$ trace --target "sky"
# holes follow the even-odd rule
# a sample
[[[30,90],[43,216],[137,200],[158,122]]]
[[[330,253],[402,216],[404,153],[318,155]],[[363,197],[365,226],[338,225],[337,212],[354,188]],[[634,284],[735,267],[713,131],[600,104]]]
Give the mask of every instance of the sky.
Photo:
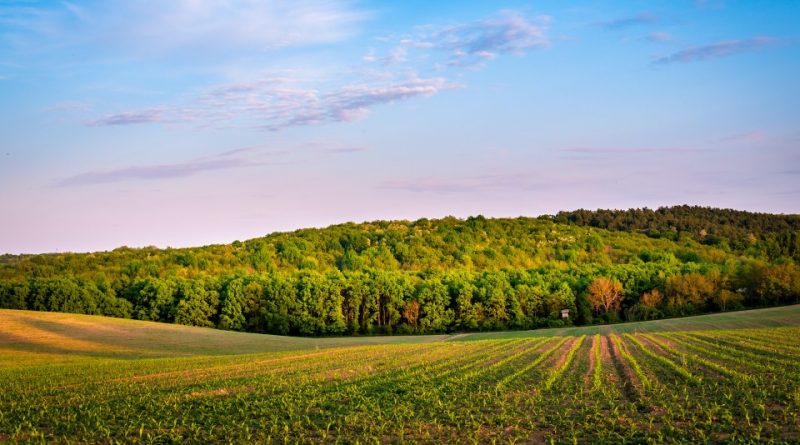
[[[384,1],[126,0],[68,1],[0,0],[0,253],[85,252],[128,246],[184,247],[243,240],[275,232],[354,221],[481,215],[498,217],[548,214],[581,208],[634,208],[687,204],[777,213],[800,213],[800,1],[753,2],[716,0],[622,1]]]

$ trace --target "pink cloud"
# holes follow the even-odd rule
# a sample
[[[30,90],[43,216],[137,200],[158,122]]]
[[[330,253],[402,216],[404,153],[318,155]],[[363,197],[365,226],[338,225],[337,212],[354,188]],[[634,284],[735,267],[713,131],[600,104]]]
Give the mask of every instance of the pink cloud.
[[[724,41],[711,44],[691,47],[660,58],[655,61],[656,64],[685,63],[711,60],[742,53],[758,51],[778,43],[778,40],[770,37],[759,36],[748,39]]]
[[[720,138],[719,141],[722,142],[758,142],[762,141],[766,139],[766,135],[764,131],[760,130],[755,130],[748,132],[735,134]]]

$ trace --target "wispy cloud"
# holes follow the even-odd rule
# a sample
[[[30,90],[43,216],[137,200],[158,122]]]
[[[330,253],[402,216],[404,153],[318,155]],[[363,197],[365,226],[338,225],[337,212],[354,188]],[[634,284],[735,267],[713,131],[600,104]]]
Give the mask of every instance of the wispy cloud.
[[[365,146],[345,144],[332,140],[310,140],[293,146],[259,145],[244,147],[192,159],[188,161],[164,164],[136,165],[107,170],[88,171],[57,181],[53,186],[60,187],[81,186],[112,183],[133,180],[157,180],[183,178],[206,172],[272,165],[284,165],[319,161],[327,155],[334,156],[363,152],[369,150]]]
[[[505,54],[522,55],[528,50],[550,46],[550,39],[546,36],[550,17],[542,16],[530,19],[515,11],[505,10],[493,17],[477,21],[446,26],[430,26],[420,27],[416,33],[397,39],[388,56],[378,57],[373,50],[365,57],[365,61],[389,64],[408,61],[410,51],[423,52],[427,55],[432,52],[444,53],[446,58],[445,64],[451,66],[476,66]]]
[[[310,91],[303,92],[302,97],[309,97],[309,101],[294,109],[290,109],[284,119],[276,119],[277,122],[264,123],[263,128],[274,130],[290,126],[316,124],[331,122],[350,122],[364,117],[373,106],[390,103],[419,96],[432,96],[443,90],[455,86],[442,78],[435,78],[427,79],[414,78],[404,81],[378,85],[361,83],[351,84],[329,93],[317,96]]]
[[[260,150],[262,148],[254,145],[250,147],[245,147],[226,151],[212,157],[224,158],[227,157],[237,156],[248,153],[252,153]]]
[[[377,185],[380,189],[422,193],[439,193],[443,194],[458,193],[472,193],[485,191],[508,190],[524,190],[529,191],[583,187],[587,185],[607,182],[610,179],[599,177],[590,178],[561,176],[555,177],[541,174],[534,172],[518,172],[499,172],[495,174],[484,174],[454,177],[425,177],[387,181]]]
[[[446,28],[424,39],[419,43],[431,43],[435,48],[447,50],[450,54],[449,65],[470,65],[495,58],[500,55],[507,54],[522,55],[527,49],[538,48],[547,46],[551,43],[545,35],[549,17],[539,17],[535,23],[530,21],[517,12],[507,11],[502,13],[499,17]]]
[[[445,64],[453,66],[475,66],[504,54],[524,54],[526,50],[549,45],[546,33],[547,17],[529,19],[514,11],[502,11],[493,17],[468,23],[435,28],[426,26],[412,35],[394,40],[387,56],[380,57],[373,49],[364,58],[368,64],[334,70],[320,77],[300,78],[276,71],[274,76],[265,76],[257,80],[238,82],[211,87],[188,102],[171,105],[121,111],[100,116],[84,123],[91,126],[180,123],[213,128],[242,127],[276,131],[292,127],[356,121],[366,116],[374,107],[415,98],[430,96],[461,86],[442,75],[420,77],[416,72],[430,72]],[[412,50],[439,54],[420,66],[412,61]],[[400,68],[375,70],[374,62],[387,65],[403,64]]]
[[[654,153],[661,154],[674,154],[697,153],[708,152],[710,149],[692,148],[683,148],[679,147],[671,148],[658,148],[638,147],[634,148],[604,147],[570,147],[560,150],[565,152],[589,155],[624,154],[650,154]]]
[[[646,36],[646,40],[657,43],[664,43],[672,41],[674,37],[670,33],[666,32],[651,32]]]
[[[330,148],[324,151],[328,153],[335,154],[358,153],[368,151],[367,147],[353,146],[351,147],[340,147]]]
[[[766,139],[766,133],[762,130],[756,130],[752,131],[734,134],[723,137],[719,139],[719,142],[758,142],[762,141]]]
[[[113,114],[91,121],[89,125],[99,126],[175,122],[192,123],[203,126],[237,125],[268,130],[280,130],[288,127],[354,121],[365,116],[373,107],[422,96],[431,96],[457,85],[442,78],[420,78],[413,76],[406,79],[377,82],[357,82],[344,85],[323,93],[316,86],[300,85],[289,79],[275,78],[254,82],[231,84],[215,88],[197,98],[194,102],[180,107],[134,111]]]
[[[685,63],[710,60],[748,52],[758,51],[778,43],[778,39],[762,36],[747,39],[723,41],[711,44],[691,47],[660,58],[655,61],[656,64]]]
[[[252,46],[264,49],[294,45],[325,43],[340,40],[353,34],[351,26],[369,17],[368,13],[356,10],[350,1],[334,2],[327,0],[299,0],[288,2],[270,2],[246,0],[179,0],[165,3],[159,0],[148,0],[137,3],[135,10],[139,19],[129,29],[136,40],[146,39],[159,47],[170,44],[177,46],[215,47],[222,45],[234,47]]]
[[[368,151],[368,147],[362,145],[346,144],[334,140],[320,139],[307,141],[293,148],[295,152],[309,152],[323,154],[330,154],[337,155],[341,154],[358,153]]]
[[[139,124],[164,122],[165,110],[161,109],[149,109],[147,110],[135,111],[111,114],[85,123],[90,126],[113,126]]]
[[[386,66],[397,65],[395,64],[403,63],[408,61],[408,49],[404,46],[396,46],[385,56],[377,56],[374,48],[369,50],[367,54],[363,58],[364,61],[370,63],[379,63]]]
[[[198,50],[220,54],[217,50],[272,49],[280,47],[334,42],[353,35],[356,25],[370,17],[371,13],[357,9],[352,1],[308,0],[296,0],[289,2],[274,2],[247,0],[177,0],[165,2],[158,0],[142,0],[134,2],[122,0],[110,0],[84,5],[67,2],[32,2],[23,6],[0,9],[0,22],[15,36],[34,36],[45,37],[53,44],[98,44],[115,49],[123,47],[128,54],[145,53],[150,54],[189,50]]]
[[[615,19],[597,22],[597,25],[608,30],[617,30],[657,22],[659,18],[650,12],[642,12],[633,16],[620,17]]]
[[[474,191],[486,185],[485,181],[481,181],[458,179],[428,178],[418,178],[411,180],[400,180],[388,181],[378,185],[379,189],[406,191],[413,192],[457,193],[469,192]]]
[[[210,161],[192,161],[184,163],[152,165],[133,166],[115,170],[86,172],[59,181],[55,184],[60,187],[111,183],[134,179],[143,180],[150,180],[187,177],[200,172],[238,168],[257,165],[240,159],[219,159]]]

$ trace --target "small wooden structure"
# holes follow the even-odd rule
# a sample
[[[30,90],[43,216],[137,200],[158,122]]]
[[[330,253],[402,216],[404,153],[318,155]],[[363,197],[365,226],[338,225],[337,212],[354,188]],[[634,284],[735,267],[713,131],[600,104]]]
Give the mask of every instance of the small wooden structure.
[[[563,309],[559,312],[561,313],[561,317],[562,319],[566,319],[569,318],[569,314],[570,310],[568,309]]]

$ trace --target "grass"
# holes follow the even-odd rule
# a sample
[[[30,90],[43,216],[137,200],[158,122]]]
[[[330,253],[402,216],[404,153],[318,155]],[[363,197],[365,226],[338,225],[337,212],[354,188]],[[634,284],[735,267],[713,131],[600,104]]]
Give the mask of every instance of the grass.
[[[740,329],[749,328],[796,326],[800,325],[800,305],[731,312],[659,320],[592,326],[543,329],[524,331],[511,331],[476,333],[462,335],[452,340],[467,341],[482,339],[505,339],[547,336],[573,336],[601,334],[606,335],[614,334],[696,330]]]
[[[449,337],[444,335],[373,337],[306,338],[244,333],[178,325],[85,315],[13,310],[0,310],[0,352],[41,353],[59,355],[78,355],[111,358],[146,358],[182,356],[247,354],[377,344],[421,343],[444,340]]]
[[[98,317],[0,310],[0,442],[113,443],[446,443],[797,442],[800,438],[800,322],[798,306],[642,324],[635,329],[620,325],[558,333],[554,330],[531,332],[522,337],[481,339],[485,334],[457,336],[382,337],[311,339],[256,335]]]
[[[85,315],[0,309],[0,354],[14,352],[22,354],[80,355],[103,358],[130,358],[246,354],[365,345],[420,343],[444,341],[470,341],[486,339],[508,339],[534,337],[624,334],[623,333],[729,329],[790,326],[800,325],[800,305],[715,314],[682,318],[599,326],[463,334],[451,335],[337,337],[333,338],[307,338],[243,333],[160,323]]]

